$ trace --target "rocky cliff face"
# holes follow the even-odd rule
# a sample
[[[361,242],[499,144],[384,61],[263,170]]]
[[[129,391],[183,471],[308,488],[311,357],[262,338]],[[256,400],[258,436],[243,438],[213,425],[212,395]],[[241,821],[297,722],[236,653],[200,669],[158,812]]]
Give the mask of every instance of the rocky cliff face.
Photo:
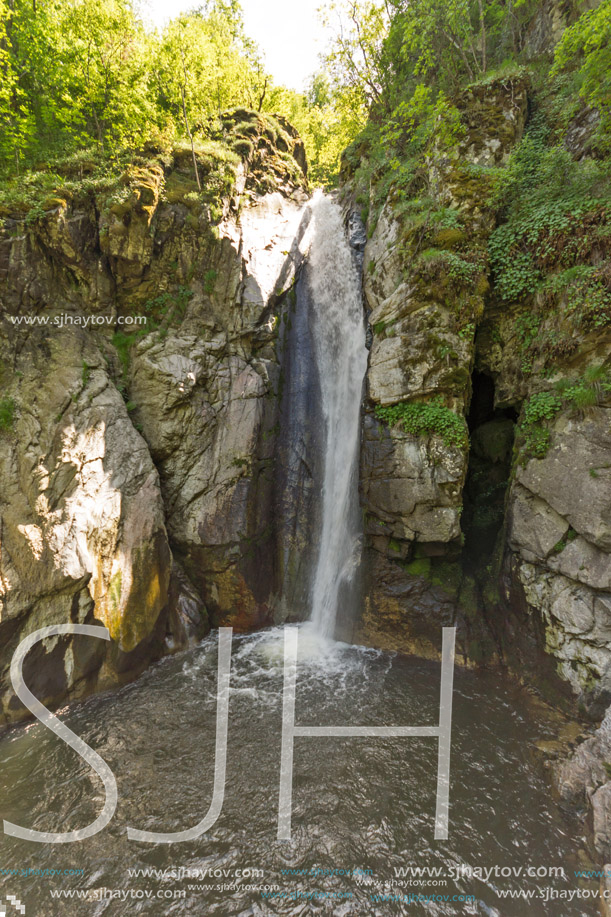
[[[608,706],[611,700],[611,311],[608,207],[578,200],[559,224],[540,222],[530,229],[530,243],[500,227],[507,218],[490,192],[490,177],[505,168],[536,114],[539,101],[527,75],[517,74],[467,91],[458,102],[463,131],[459,146],[449,156],[434,151],[422,165],[423,179],[413,200],[393,184],[380,209],[375,182],[363,189],[348,157],[343,166],[345,205],[352,212],[361,204],[369,235],[364,255],[364,293],[372,340],[363,417],[360,491],[365,521],[365,597],[358,637],[367,643],[437,658],[442,626],[457,626],[458,658],[466,665],[501,663],[557,701],[572,694],[584,713],[603,724],[553,769],[561,798],[591,814],[594,847],[605,863],[611,859],[609,756],[611,748]],[[561,143],[575,162],[586,163],[595,152],[596,113],[578,105],[561,129]],[[532,26],[532,53],[551,48],[565,21],[551,3]],[[523,268],[536,263],[536,279],[525,293]]]
[[[50,623],[99,622],[110,628],[111,645],[85,638],[46,640],[27,658],[26,679],[40,699],[48,701],[116,683],[137,673],[153,658],[206,632],[212,621],[248,628],[269,621],[277,551],[271,526],[273,483],[270,466],[275,447],[280,377],[277,341],[283,294],[292,284],[301,258],[303,206],[307,198],[303,145],[288,123],[242,111],[227,114],[218,139],[198,149],[198,166],[204,190],[198,193],[190,149],[148,150],[107,192],[79,183],[74,193],[48,200],[34,213],[4,212],[0,235],[0,281],[2,385],[0,444],[0,665],[3,689],[1,721],[18,718],[24,712],[10,689],[7,668],[17,643],[26,635]]]
[[[436,225],[417,203],[412,207],[392,189],[375,223],[369,220],[369,240],[365,249],[365,295],[373,337],[368,371],[362,454],[362,494],[366,517],[369,581],[362,630],[365,638],[435,657],[441,626],[454,623],[457,605],[460,609],[460,647],[465,659],[481,659],[485,640],[489,654],[495,652],[477,610],[477,586],[473,576],[465,571],[463,514],[469,467],[467,415],[471,401],[477,329],[484,315],[490,286],[485,242],[494,225],[494,211],[486,203],[485,177],[470,167],[502,164],[522,134],[527,110],[527,85],[520,79],[507,85],[500,83],[467,92],[460,102],[467,131],[457,155],[432,159],[427,163],[428,179],[438,200],[456,216]],[[478,421],[472,454],[479,454],[482,465],[504,469],[513,438],[512,426],[491,407]],[[461,260],[455,253],[468,241],[471,251],[469,263]],[[495,424],[485,435],[485,422]]]
[[[392,187],[379,213],[374,210],[375,187],[365,192],[369,237],[365,251],[365,296],[372,336],[363,427],[361,483],[367,540],[367,586],[361,634],[365,640],[433,656],[438,652],[440,627],[456,622],[463,661],[469,664],[503,658],[516,670],[560,675],[593,713],[601,716],[609,699],[609,638],[611,631],[609,436],[609,373],[611,346],[608,317],[577,318],[568,292],[553,299],[540,292],[514,303],[503,294],[490,263],[490,238],[498,219],[487,182],[522,138],[533,102],[528,77],[518,75],[468,90],[458,102],[465,133],[452,156],[431,156],[426,165],[433,202],[428,213],[418,200],[408,201]],[[595,232],[581,243],[580,256],[587,272],[604,272],[609,256],[605,232]],[[365,199],[345,169],[347,203]],[[567,264],[558,249],[546,267],[560,275]],[[572,147],[575,158],[584,155],[581,144]],[[605,214],[595,213],[591,220],[606,220]],[[574,124],[566,129],[569,147]]]

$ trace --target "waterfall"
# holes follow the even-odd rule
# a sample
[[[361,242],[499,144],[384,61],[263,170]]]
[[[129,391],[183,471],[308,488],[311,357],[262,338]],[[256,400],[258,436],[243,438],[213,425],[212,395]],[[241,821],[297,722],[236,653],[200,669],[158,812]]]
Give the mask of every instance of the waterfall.
[[[363,383],[367,362],[360,276],[344,230],[340,208],[331,199],[320,194],[312,202],[312,235],[307,272],[313,321],[314,356],[318,371],[324,427],[322,464],[323,473],[320,540],[311,591],[311,622],[316,632],[324,637],[333,637],[342,603],[349,603],[354,593],[351,589],[360,560],[361,532],[358,492],[358,463],[360,436],[360,413]]]

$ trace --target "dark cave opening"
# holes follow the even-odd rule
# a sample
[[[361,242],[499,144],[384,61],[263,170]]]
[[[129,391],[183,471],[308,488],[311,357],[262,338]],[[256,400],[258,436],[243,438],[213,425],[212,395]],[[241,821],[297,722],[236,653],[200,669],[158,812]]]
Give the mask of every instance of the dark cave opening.
[[[467,419],[471,444],[467,477],[465,485],[462,521],[464,540],[463,556],[465,569],[474,574],[482,570],[492,562],[503,526],[505,513],[506,493],[510,475],[517,411],[512,406],[501,408],[495,406],[495,385],[493,377],[475,370],[472,377],[472,396]]]
[[[515,424],[518,418],[518,410],[512,406],[501,408],[495,407],[495,400],[496,388],[493,378],[485,373],[475,370],[472,375],[472,393],[469,411],[467,415],[467,421],[470,432],[482,425],[493,420],[509,419]]]

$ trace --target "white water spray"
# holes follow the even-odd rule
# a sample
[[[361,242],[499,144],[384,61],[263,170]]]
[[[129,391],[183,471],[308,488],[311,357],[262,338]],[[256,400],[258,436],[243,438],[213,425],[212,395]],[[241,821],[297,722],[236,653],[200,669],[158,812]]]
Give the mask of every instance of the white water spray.
[[[313,220],[308,272],[314,320],[314,350],[320,378],[323,414],[325,422],[321,539],[313,583],[311,622],[317,633],[324,637],[333,637],[342,587],[352,582],[360,557],[360,537],[357,473],[360,436],[360,412],[363,381],[367,364],[367,352],[359,273],[353,259],[343,226],[340,208],[329,198],[319,194],[312,204]]]

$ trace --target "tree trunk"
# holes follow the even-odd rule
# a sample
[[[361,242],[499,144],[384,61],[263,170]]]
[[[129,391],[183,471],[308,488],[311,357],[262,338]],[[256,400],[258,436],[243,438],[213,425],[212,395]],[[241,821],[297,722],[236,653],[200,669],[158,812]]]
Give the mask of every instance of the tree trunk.
[[[482,56],[482,72],[486,73],[487,65],[487,48],[486,50],[487,37],[485,23],[483,3],[482,0],[478,0],[480,24],[480,36]]]
[[[186,130],[190,140],[195,175],[199,191],[202,191],[198,170],[193,138],[188,122],[185,100],[185,95],[184,86],[181,84],[181,94],[183,114]]]
[[[202,189],[198,169],[192,133],[188,122],[185,98],[185,91],[187,76],[184,54],[181,47],[181,55],[183,67],[184,81],[181,85],[181,96],[183,115],[186,131],[190,140],[194,170],[198,188],[201,193]]]
[[[268,80],[267,75],[265,78],[264,84],[261,95],[260,94],[258,105],[258,112],[261,112],[263,103],[266,95]]]

